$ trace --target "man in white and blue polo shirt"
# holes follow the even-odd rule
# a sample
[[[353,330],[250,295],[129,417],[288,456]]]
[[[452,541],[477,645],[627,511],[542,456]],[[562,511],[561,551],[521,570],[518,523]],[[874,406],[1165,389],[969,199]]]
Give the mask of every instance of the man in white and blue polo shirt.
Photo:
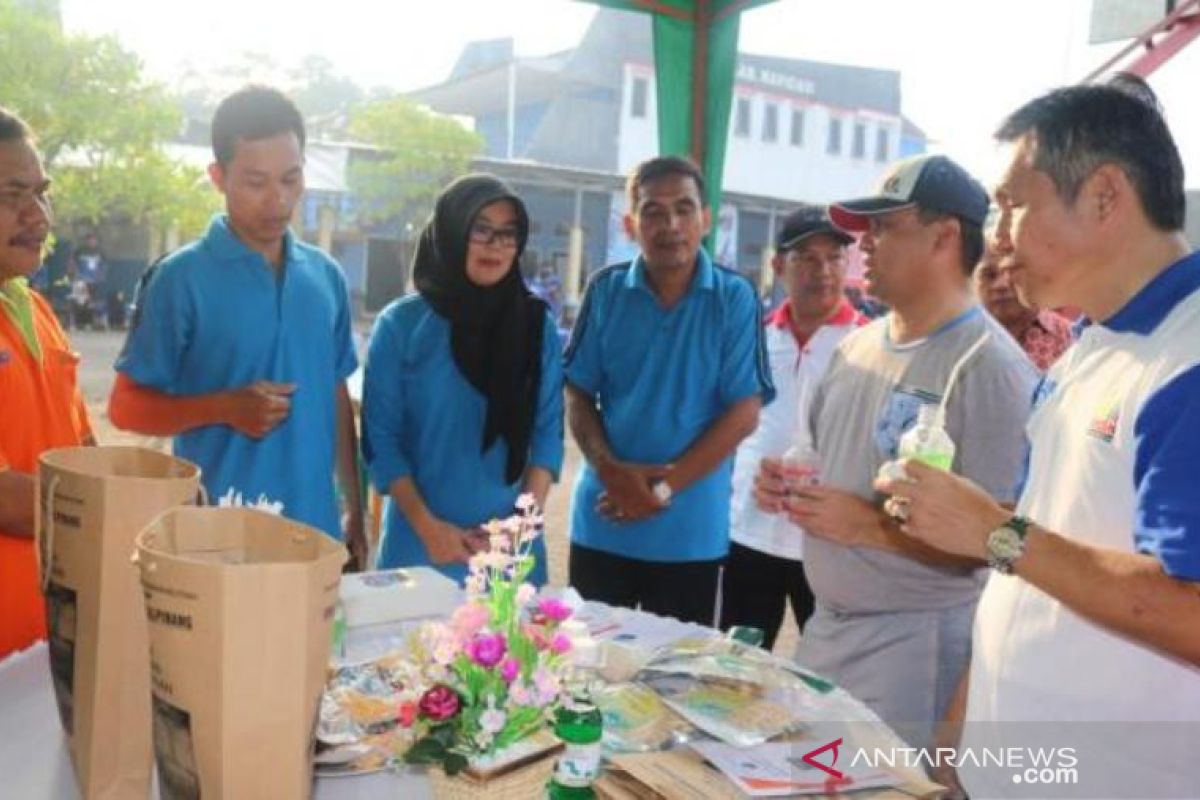
[[[629,179],[626,231],[642,250],[632,262],[602,269],[591,281],[565,358],[569,425],[587,461],[579,475],[572,499],[570,581],[584,597],[706,624],[713,624],[719,567],[728,547],[731,458],[739,442],[756,427],[759,409],[775,395],[765,358],[760,306],[753,285],[745,277],[712,263],[700,244],[711,223],[701,173],[689,160],[664,156],[642,163]]]
[[[365,554],[353,413],[345,381],[356,367],[347,290],[340,267],[326,254],[296,240],[288,225],[303,192],[304,123],[292,102],[274,89],[250,86],[224,99],[214,115],[212,179],[225,198],[226,212],[213,218],[206,235],[161,262],[147,283],[123,352],[115,363],[118,375],[110,400],[109,415],[116,426],[150,435],[175,436],[174,453],[201,465],[204,484],[213,502],[231,492],[253,502],[263,498],[282,505],[282,513],[339,539],[344,535],[333,483],[336,470],[347,506],[346,542],[358,560]]]
[[[1014,516],[964,480],[907,463],[908,481],[880,481],[879,488],[907,500],[909,535],[952,553],[987,559],[995,569],[979,602],[971,665],[951,720],[965,720],[959,751],[1036,746],[1071,748],[1068,775],[1070,786],[1049,788],[1041,782],[1047,772],[959,760],[958,773],[971,797],[1194,797],[1200,788],[1200,464],[1200,261],[1181,234],[1184,220],[1183,166],[1161,113],[1144,101],[1109,87],[1081,86],[1053,91],[1013,112],[997,133],[1011,148],[1009,165],[994,193],[1000,212],[994,243],[1022,299],[1044,307],[1077,305],[1091,322],[1046,376],[1028,426],[1031,447],[1024,487]]]

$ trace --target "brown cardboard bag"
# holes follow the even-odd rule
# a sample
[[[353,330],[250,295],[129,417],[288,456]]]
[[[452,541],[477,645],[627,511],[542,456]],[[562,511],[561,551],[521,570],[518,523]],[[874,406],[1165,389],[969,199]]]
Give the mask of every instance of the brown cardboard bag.
[[[200,469],[192,463],[159,452],[135,447],[76,447],[47,451],[40,456],[37,480],[39,512],[36,523],[42,586],[46,606],[51,674],[61,719],[82,796],[88,800],[143,800],[149,795],[152,766],[147,630],[143,620],[139,573],[130,560],[136,535],[165,509],[197,499]]]
[[[313,733],[330,654],[332,624],[341,570],[348,556],[343,546],[314,528],[251,508],[179,508],[165,512],[140,534],[136,543],[149,629],[155,751],[161,800],[301,798],[311,796]]]

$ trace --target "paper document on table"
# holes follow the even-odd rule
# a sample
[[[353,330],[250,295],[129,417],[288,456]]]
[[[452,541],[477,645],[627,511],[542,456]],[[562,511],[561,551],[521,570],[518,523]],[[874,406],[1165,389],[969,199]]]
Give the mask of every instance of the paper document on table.
[[[872,788],[899,786],[904,782],[899,776],[883,770],[837,762],[828,751],[812,757],[815,762],[828,765],[828,770],[804,761],[804,756],[811,753],[811,741],[773,742],[749,748],[739,748],[716,741],[693,742],[690,746],[732,781],[739,790],[751,797],[778,797],[802,794],[838,794]]]

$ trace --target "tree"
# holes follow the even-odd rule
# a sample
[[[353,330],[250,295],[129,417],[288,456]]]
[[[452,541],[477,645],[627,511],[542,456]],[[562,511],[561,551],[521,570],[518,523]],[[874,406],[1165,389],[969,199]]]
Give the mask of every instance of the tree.
[[[206,217],[217,204],[217,194],[207,187],[199,170],[179,164],[166,155],[161,144],[179,130],[181,119],[163,88],[144,79],[140,60],[114,38],[63,33],[52,18],[18,7],[10,0],[0,0],[0,38],[5,53],[0,63],[0,101],[22,115],[34,129],[49,173],[55,180],[55,205],[61,219],[96,221],[106,216],[123,216],[139,222],[166,227],[178,226],[187,234],[198,232],[197,217]]]
[[[368,222],[394,221],[402,224],[422,220],[431,210],[434,198],[448,181],[466,171],[472,158],[483,150],[484,138],[450,118],[435,114],[404,98],[393,98],[366,104],[352,111],[349,132],[354,139],[380,147],[378,152],[351,163],[349,174],[350,188],[362,203],[362,214]]]
[[[293,98],[301,112],[307,117],[318,117],[347,111],[363,99],[364,93],[361,87],[349,78],[335,74],[333,63],[324,56],[312,54],[303,58],[297,68],[290,71]]]
[[[283,66],[266,52],[244,51],[211,71],[203,71],[190,64],[172,88],[176,103],[189,119],[205,123],[210,119],[220,101],[231,92],[252,83],[276,86],[289,95],[306,119],[312,138],[319,138],[323,135],[343,136],[348,110],[365,99],[378,99],[378,90],[366,91],[351,79],[336,72],[334,64],[322,54],[308,54],[291,66]]]

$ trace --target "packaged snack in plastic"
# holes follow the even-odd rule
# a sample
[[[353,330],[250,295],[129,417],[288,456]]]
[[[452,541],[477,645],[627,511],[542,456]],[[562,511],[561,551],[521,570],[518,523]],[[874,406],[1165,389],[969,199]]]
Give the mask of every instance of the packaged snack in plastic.
[[[729,744],[740,747],[752,747],[781,734],[802,728],[802,720],[796,711],[781,703],[768,698],[761,687],[745,683],[736,684],[701,680],[689,676],[660,675],[646,678],[645,683],[662,697],[665,703],[696,727]]]
[[[604,749],[613,753],[644,752],[667,749],[691,740],[695,734],[694,727],[669,708],[653,690],[639,683],[602,685],[593,691],[593,700],[604,716]]]

